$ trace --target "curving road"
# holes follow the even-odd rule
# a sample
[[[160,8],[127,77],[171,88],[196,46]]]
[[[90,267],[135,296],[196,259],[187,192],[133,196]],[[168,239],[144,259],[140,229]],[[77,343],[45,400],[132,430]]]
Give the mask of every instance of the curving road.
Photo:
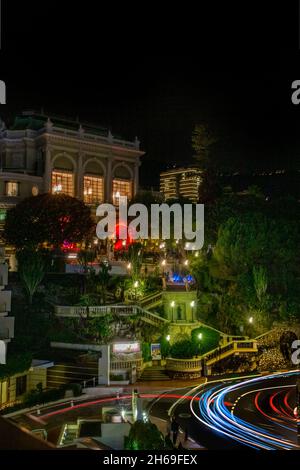
[[[299,376],[299,371],[282,372],[266,376],[235,380],[230,379],[221,381],[208,382],[205,386],[199,387],[190,392],[191,397],[186,396],[186,400],[180,399],[174,408],[174,414],[181,427],[187,430],[190,436],[208,449],[236,449],[240,447],[267,450],[300,450],[296,432],[297,422],[293,415],[293,410],[295,406],[295,386],[296,380]]]

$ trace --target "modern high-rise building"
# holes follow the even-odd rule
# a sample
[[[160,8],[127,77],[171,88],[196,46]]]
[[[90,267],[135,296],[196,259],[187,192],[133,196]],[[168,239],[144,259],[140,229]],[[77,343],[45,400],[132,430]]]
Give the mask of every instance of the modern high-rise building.
[[[5,218],[6,210],[17,203],[22,199],[29,196],[47,192],[67,194],[83,200],[86,204],[97,205],[102,202],[112,202],[117,205],[119,196],[127,196],[129,200],[136,194],[139,184],[139,175],[140,157],[145,153],[140,150],[140,144],[137,138],[132,142],[115,137],[108,129],[90,125],[83,125],[78,122],[31,112],[25,112],[16,117],[12,126],[7,128],[4,122],[0,122],[0,224]]]
[[[175,199],[181,197],[188,199],[195,203],[198,201],[198,197],[199,187],[202,180],[201,175],[202,171],[198,168],[194,167],[189,167],[187,168],[175,168],[165,171],[160,174],[160,192],[163,193],[165,200]]]

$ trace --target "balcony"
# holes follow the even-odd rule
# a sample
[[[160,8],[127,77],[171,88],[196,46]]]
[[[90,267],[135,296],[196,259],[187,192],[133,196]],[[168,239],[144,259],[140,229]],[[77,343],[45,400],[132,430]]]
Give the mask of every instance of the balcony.
[[[14,338],[14,324],[15,320],[14,317],[1,317],[0,320],[0,339],[3,340],[9,340],[13,338]]]
[[[7,312],[10,312],[11,310],[11,291],[0,291],[0,317],[7,314]]]
[[[5,263],[1,264],[0,265],[0,288],[1,290],[1,286],[5,287],[8,283],[8,265]]]

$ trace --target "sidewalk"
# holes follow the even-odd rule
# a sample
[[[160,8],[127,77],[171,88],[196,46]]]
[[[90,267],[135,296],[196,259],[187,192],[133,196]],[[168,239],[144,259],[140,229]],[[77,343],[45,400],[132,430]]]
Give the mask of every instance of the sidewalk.
[[[181,428],[180,430],[179,428],[178,438],[177,439],[176,446],[177,448],[180,443],[184,449],[191,450],[204,450],[204,447],[196,443],[193,439],[189,438],[185,441],[184,438],[184,433]],[[157,417],[152,417],[151,415],[151,422],[157,426],[160,431],[165,437],[167,433],[167,421]]]

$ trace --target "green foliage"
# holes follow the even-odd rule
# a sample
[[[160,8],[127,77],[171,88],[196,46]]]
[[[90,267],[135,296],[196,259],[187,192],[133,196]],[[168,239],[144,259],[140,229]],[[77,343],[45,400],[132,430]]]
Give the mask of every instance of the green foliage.
[[[166,448],[165,440],[162,434],[155,425],[150,422],[145,423],[142,421],[136,421],[132,426],[129,433],[129,437],[125,437],[125,441],[124,446],[125,450],[162,450]]]
[[[166,334],[160,337],[158,342],[161,344],[161,352],[162,358],[165,358],[169,356],[170,352],[170,343],[166,338]]]
[[[64,241],[73,242],[80,242],[85,238],[89,236],[94,225],[89,208],[81,201],[75,198],[62,194],[54,195],[47,193],[38,196],[30,197],[25,199],[7,212],[4,230],[4,237],[7,243],[11,244],[19,249],[24,247],[35,248],[41,244],[46,242],[57,247],[62,245]]]
[[[190,359],[199,354],[199,344],[197,344],[193,341],[190,339],[185,339],[172,344],[172,345],[170,349],[170,353],[171,357],[181,359]]]
[[[33,296],[44,277],[45,273],[45,262],[42,256],[39,252],[26,249],[17,252],[18,266],[18,271],[28,296],[29,304],[33,304],[32,303]]]
[[[83,249],[85,250],[80,250],[77,256],[77,259],[80,265],[83,266],[84,270],[84,272],[87,272],[88,270],[88,265],[94,261],[96,257],[96,254],[95,250],[91,250]]]
[[[30,367],[32,359],[32,354],[29,352],[24,352],[23,354],[9,353],[7,359],[7,364],[3,365],[0,365],[0,380],[14,375],[20,373],[27,371]]]
[[[210,328],[205,327],[201,327],[193,329],[191,333],[191,339],[192,341],[198,349],[201,355],[205,353],[218,347],[220,339],[220,334],[216,331]],[[200,334],[203,336],[199,339]]]
[[[143,260],[143,254],[142,245],[139,243],[134,243],[129,246],[128,250],[127,259],[128,261],[131,265],[130,274],[133,282],[134,281],[139,280],[141,275],[141,271]]]
[[[151,347],[149,343],[145,342],[143,342],[142,345],[142,356],[144,361],[147,362],[151,361],[152,357],[151,356]]]

